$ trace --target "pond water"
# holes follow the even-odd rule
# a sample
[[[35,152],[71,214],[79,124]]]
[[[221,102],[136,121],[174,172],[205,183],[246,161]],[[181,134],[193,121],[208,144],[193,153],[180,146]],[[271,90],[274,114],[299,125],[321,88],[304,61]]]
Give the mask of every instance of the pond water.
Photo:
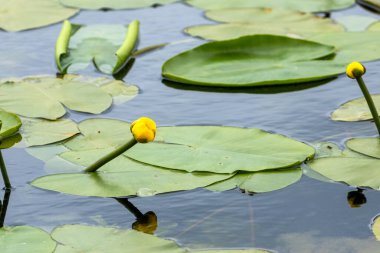
[[[161,66],[165,60],[178,53],[203,43],[203,40],[191,38],[181,32],[185,27],[198,24],[213,23],[204,18],[200,10],[179,3],[157,8],[122,11],[82,11],[70,21],[82,24],[109,23],[127,24],[134,19],[139,19],[141,23],[140,48],[166,42],[176,42],[164,48],[139,57],[124,81],[140,86],[141,92],[133,101],[112,108],[104,114],[95,116],[71,112],[68,116],[78,121],[92,117],[116,118],[130,121],[143,115],[153,118],[160,125],[224,125],[244,127],[256,127],[275,132],[309,143],[321,141],[333,141],[342,145],[347,138],[354,136],[376,136],[376,128],[372,122],[345,123],[331,121],[328,115],[343,102],[361,96],[360,90],[355,82],[343,76],[325,84],[302,90],[286,92],[279,89],[273,90],[259,88],[233,91],[222,89],[181,89],[179,85],[163,83],[160,75]],[[380,191],[366,190],[367,203],[360,208],[351,209],[347,202],[347,193],[355,189],[342,184],[325,183],[303,176],[301,181],[280,191],[250,196],[242,193],[238,189],[220,193],[216,193],[201,189],[185,192],[174,193],[145,198],[134,198],[129,200],[143,212],[154,211],[158,217],[159,226],[155,234],[160,237],[171,238],[188,249],[209,248],[259,247],[284,253],[313,252],[379,252],[380,243],[376,241],[370,229],[371,220],[380,212]],[[91,198],[71,196],[36,189],[27,183],[45,173],[42,162],[29,155],[22,146],[3,151],[11,180],[15,188],[12,192],[5,222],[6,226],[27,225],[39,227],[48,231],[59,225],[80,223],[103,225],[114,225],[129,229],[136,218],[114,199]],[[45,74],[55,74],[54,43],[62,25],[58,25],[17,33],[0,32],[0,78]],[[367,71],[365,78],[371,92],[380,93],[379,78],[380,62],[366,63]],[[360,14],[380,17],[357,6],[340,12],[332,13],[332,17],[343,15]],[[90,67],[81,74],[101,76]]]

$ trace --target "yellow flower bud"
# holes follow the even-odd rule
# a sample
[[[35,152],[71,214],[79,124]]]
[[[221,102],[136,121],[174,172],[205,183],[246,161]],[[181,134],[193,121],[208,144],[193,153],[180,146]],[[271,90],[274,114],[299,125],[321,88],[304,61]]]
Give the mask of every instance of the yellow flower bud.
[[[156,131],[156,124],[152,119],[145,117],[141,117],[132,123],[130,129],[136,141],[141,143],[145,143],[153,141],[155,137]]]
[[[360,63],[358,62],[353,62],[349,64],[346,69],[346,73],[349,78],[355,79],[362,76],[366,71],[365,67]]]

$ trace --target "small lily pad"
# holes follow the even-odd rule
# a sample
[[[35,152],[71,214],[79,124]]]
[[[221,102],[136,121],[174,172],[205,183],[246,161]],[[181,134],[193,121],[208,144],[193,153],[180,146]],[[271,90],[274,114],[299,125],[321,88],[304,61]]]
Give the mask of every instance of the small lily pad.
[[[233,127],[207,126],[182,126],[178,127],[162,127],[157,130],[159,140],[146,144],[138,144],[130,149],[124,154],[133,159],[149,164],[161,167],[172,169],[182,170],[190,172],[199,171],[204,171],[216,173],[233,173],[237,171],[249,171],[251,172],[264,170],[285,168],[297,165],[301,163],[306,159],[314,155],[314,149],[306,144],[299,142],[278,134],[272,134],[259,129],[248,129]]]
[[[380,216],[377,216],[374,220],[372,224],[372,230],[374,234],[377,241],[380,241]]]
[[[35,0],[31,1],[27,0],[14,0],[10,1],[6,0],[0,0],[0,29],[13,32],[36,28],[53,24],[69,18],[74,15],[80,10],[77,9],[63,7],[58,0]]]
[[[210,42],[175,56],[164,63],[162,70],[163,77],[177,82],[194,85],[235,87],[269,85],[276,85],[298,83],[320,80],[336,76],[343,72],[344,68],[342,65],[323,60],[317,59],[331,55],[335,52],[334,47],[316,43],[309,41],[290,38],[282,36],[268,35],[253,35],[231,40]]]
[[[41,253],[50,253],[54,251],[56,244],[52,239],[49,234],[42,230],[34,227],[24,226],[19,226],[15,227],[6,227],[0,228],[0,247],[2,253],[17,253],[15,252],[32,253],[36,252]]]
[[[336,1],[326,0],[321,0],[317,1],[311,0],[305,0],[301,1],[295,0],[289,0],[285,1],[281,0],[257,0],[253,1],[249,0],[233,0],[235,1],[227,0],[186,0],[187,3],[194,6],[198,8],[206,9],[210,10],[211,9],[241,8],[263,7],[274,8],[281,8],[293,10],[297,10],[307,12],[324,12],[346,8],[347,8],[354,4],[354,0],[340,0]]]
[[[159,5],[169,4],[174,2],[178,0],[130,0],[126,1],[122,0],[99,0],[95,1],[89,0],[59,0],[62,4],[69,7],[73,7],[83,9],[89,9],[93,10],[98,9],[130,9],[150,7],[152,6]]]
[[[380,159],[380,139],[378,138],[355,138],[351,139],[346,142],[346,146],[350,149],[361,154],[372,157]]]
[[[231,178],[221,182],[219,182],[206,188],[213,191],[224,191],[232,189],[236,187],[247,192],[254,193],[260,193],[269,192],[281,189],[286,187],[300,180],[302,176],[302,170],[298,168],[299,169],[292,169],[272,170],[249,173],[240,172]]]
[[[0,108],[0,119],[1,123],[0,136],[1,139],[4,139],[14,134],[18,131],[22,124],[22,123],[19,117],[15,114],[4,111],[3,112]]]
[[[103,252],[112,253],[125,253],[126,251],[142,253],[185,253],[186,251],[182,249],[173,241],[162,239],[155,236],[146,234],[132,230],[123,230],[111,227],[100,227],[81,225],[66,225],[57,228],[51,233],[52,238],[58,242],[57,249],[53,252],[60,253],[76,253],[80,252],[93,253]]]
[[[359,97],[361,98],[354,99],[344,103],[337,109],[331,114],[331,119],[337,121],[345,121],[352,122],[359,121],[368,120],[372,119],[372,115],[370,111],[367,103],[364,97]],[[380,94],[373,94],[371,96],[373,100],[376,107],[380,109]]]

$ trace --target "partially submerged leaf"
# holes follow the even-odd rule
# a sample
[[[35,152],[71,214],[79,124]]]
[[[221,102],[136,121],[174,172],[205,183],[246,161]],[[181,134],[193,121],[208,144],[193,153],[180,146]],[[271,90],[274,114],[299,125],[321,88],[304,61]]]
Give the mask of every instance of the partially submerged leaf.
[[[319,12],[335,10],[346,8],[354,4],[354,0],[337,0],[339,1],[323,0],[316,1],[314,0],[305,0],[301,1],[297,0],[289,0],[285,1],[281,0],[257,0],[253,1],[249,0],[233,0],[235,1],[227,0],[186,0],[187,3],[196,7],[204,9],[215,9],[238,8],[267,7],[270,8],[281,8],[293,10],[297,10],[307,12]]]
[[[137,144],[126,152],[125,155],[139,161],[161,167],[186,171],[190,172],[197,171],[204,171],[216,173],[232,173],[238,171],[248,171],[252,172],[256,171],[274,169],[285,168],[300,164],[306,159],[314,155],[314,149],[306,144],[296,141],[281,135],[269,133],[259,129],[248,129],[233,127],[209,126],[181,126],[179,127],[162,127],[157,130],[158,138],[164,139],[146,144]]]
[[[367,103],[364,97],[360,97],[349,101],[344,103],[337,109],[331,114],[331,119],[337,121],[347,121],[351,122],[358,121],[368,120],[372,119],[372,115],[370,111]],[[380,109],[380,94],[373,94],[371,96],[373,100],[376,107]]]
[[[49,253],[53,252],[56,246],[56,244],[52,239],[49,234],[42,230],[34,227],[24,226],[19,226],[15,227],[6,227],[0,228],[0,245],[1,253],[14,253],[18,252],[29,253],[27,252]]]
[[[210,42],[175,56],[164,63],[162,70],[162,75],[167,79],[182,83],[196,85],[237,87],[248,86],[289,84],[313,81],[324,79],[336,76],[344,71],[344,66],[328,61],[317,59],[334,54],[334,47],[316,43],[314,42],[273,35],[253,35],[225,41]]]
[[[121,0],[98,0],[94,2],[93,0],[60,0],[61,3],[66,6],[84,9],[93,9],[91,10],[100,9],[130,9],[150,7],[152,6],[159,5],[169,4],[174,2],[178,0],[127,0],[129,1]]]
[[[370,25],[378,20],[377,18],[367,16],[359,15],[351,15],[349,16],[342,16],[334,18],[337,22],[345,26],[347,31],[354,32],[365,31]]]
[[[182,249],[173,241],[159,238],[155,236],[146,234],[132,230],[123,230],[111,227],[99,227],[83,225],[65,225],[55,229],[52,233],[52,238],[58,242],[56,253],[76,253],[80,252],[93,253],[103,252],[112,253],[136,252],[140,253],[185,253],[186,251]]]
[[[74,15],[79,11],[78,9],[66,8],[61,5],[58,0],[14,0],[10,1],[6,0],[0,0],[0,29],[13,32],[36,28],[45,26],[56,23],[69,18]]]
[[[0,139],[4,139],[14,134],[18,131],[22,124],[22,123],[19,117],[15,114],[4,111],[3,112],[0,108],[0,120],[1,124],[0,133]],[[1,105],[0,107],[1,109]]]
[[[346,142],[346,146],[350,149],[354,151],[364,155],[369,156],[380,159],[380,139],[377,137],[373,138],[353,138],[349,140]]]

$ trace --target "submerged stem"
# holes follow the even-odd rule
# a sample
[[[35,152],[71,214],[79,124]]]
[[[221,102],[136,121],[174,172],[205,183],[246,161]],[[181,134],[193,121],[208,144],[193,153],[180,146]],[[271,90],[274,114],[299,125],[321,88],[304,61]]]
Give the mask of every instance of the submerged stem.
[[[84,171],[85,172],[95,172],[102,166],[120,155],[126,151],[130,148],[134,146],[137,142],[134,138],[132,139],[123,145],[119,147],[105,156],[101,158],[91,165],[87,167]]]
[[[378,113],[376,107],[368,90],[361,76],[357,77],[356,78],[356,79],[363,94],[366,100],[371,113],[374,121],[376,125],[379,134],[380,136],[380,121]]]
[[[1,150],[0,152],[0,166],[1,172],[5,186],[5,189],[11,189],[11,186],[7,171],[2,155]]]

